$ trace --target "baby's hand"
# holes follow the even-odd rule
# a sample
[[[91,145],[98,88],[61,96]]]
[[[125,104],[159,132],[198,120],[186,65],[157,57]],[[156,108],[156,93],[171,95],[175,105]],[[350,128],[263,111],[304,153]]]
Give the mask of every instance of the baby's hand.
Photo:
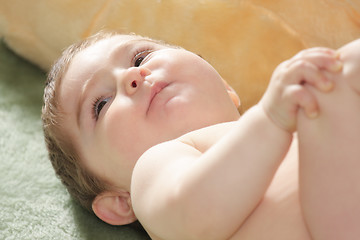
[[[311,48],[300,52],[292,58],[280,64],[275,70],[271,78],[268,88],[260,102],[265,111],[272,121],[280,127],[290,132],[295,132],[298,109],[302,107],[307,116],[314,119],[318,114],[318,108],[317,101],[306,86],[308,84],[323,92],[331,91],[334,83],[325,77],[324,71],[327,71],[329,74],[338,72],[342,68],[342,64],[336,57],[336,52],[330,49],[324,48]]]

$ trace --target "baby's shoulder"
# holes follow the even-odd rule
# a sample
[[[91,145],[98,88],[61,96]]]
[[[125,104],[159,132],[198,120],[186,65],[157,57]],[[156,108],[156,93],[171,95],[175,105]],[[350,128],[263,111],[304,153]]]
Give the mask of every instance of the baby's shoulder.
[[[133,170],[131,186],[131,200],[133,209],[135,214],[143,226],[154,239],[158,236],[173,236],[174,232],[180,231],[175,236],[181,233],[180,228],[180,224],[173,224],[179,214],[178,204],[175,204],[177,201],[181,177],[191,166],[201,154],[192,146],[177,139],[165,142],[154,146],[146,151],[138,160]]]
[[[235,122],[228,122],[226,123],[222,123],[210,126],[190,132],[178,138],[158,144],[150,148],[141,155],[136,164],[133,171],[133,184],[138,183],[137,179],[141,180],[138,182],[147,182],[142,179],[147,178],[146,180],[157,181],[164,181],[168,178],[174,178],[174,173],[179,173],[184,168],[185,168],[209,148],[226,134],[229,133],[234,126]]]
[[[199,151],[199,152],[203,153],[208,149],[215,143],[225,135],[231,131],[236,123],[237,122],[224,122],[226,123],[221,123],[202,128],[188,133],[178,138],[177,140],[188,145],[193,147]]]
[[[181,180],[186,173],[201,156],[205,148],[211,145],[218,140],[223,135],[230,130],[232,124],[220,124],[197,130],[184,135],[176,139],[161,143],[154,146],[149,149],[140,157],[135,166],[133,172],[131,186],[131,198],[134,211],[136,215],[146,229],[154,235],[167,235],[163,232],[171,231],[174,232],[178,231],[181,237],[181,228],[177,229],[173,223],[181,213],[180,204],[176,204],[179,194],[181,187]]]

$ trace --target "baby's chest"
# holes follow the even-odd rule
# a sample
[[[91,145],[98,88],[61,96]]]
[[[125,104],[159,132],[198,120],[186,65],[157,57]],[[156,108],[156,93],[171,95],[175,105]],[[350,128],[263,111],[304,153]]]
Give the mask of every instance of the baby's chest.
[[[306,240],[310,238],[303,220],[299,201],[298,176],[298,160],[297,141],[295,140],[291,148],[277,172],[262,201],[247,219],[245,223],[241,226],[231,239],[237,240],[238,239],[244,240],[249,239],[266,239],[289,240],[287,239],[302,240]]]

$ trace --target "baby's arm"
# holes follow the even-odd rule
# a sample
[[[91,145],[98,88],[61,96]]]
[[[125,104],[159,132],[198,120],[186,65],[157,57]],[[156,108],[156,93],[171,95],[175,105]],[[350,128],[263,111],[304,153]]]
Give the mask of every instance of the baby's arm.
[[[288,148],[292,138],[292,134],[279,128],[273,124],[258,105],[244,114],[238,122],[231,123],[231,130],[224,136],[204,152],[193,146],[202,145],[197,140],[199,136],[192,137],[191,134],[203,134],[212,139],[207,130],[223,130],[223,125],[218,125],[192,132],[180,139],[160,144],[148,150],[139,160],[134,170],[132,186],[132,196],[135,213],[146,229],[154,235],[167,239],[228,239],[239,227],[257,206],[262,198]]]
[[[300,113],[298,120],[298,126],[300,161],[300,188],[301,202],[305,220],[314,239],[318,240],[345,239],[360,239],[360,130],[360,39],[347,45],[339,50],[340,58],[344,64],[342,72],[333,76],[335,84],[334,90],[328,94],[324,94],[309,87],[318,101],[320,113],[318,118],[310,121]]]
[[[269,89],[260,103],[249,110],[235,123],[230,132],[220,139],[214,139],[214,144],[207,149],[198,146],[202,144],[197,137],[190,137],[190,141],[184,143],[181,139],[160,144],[147,151],[139,160],[134,170],[132,186],[132,196],[135,213],[148,231],[152,234],[167,239],[204,239],[228,239],[242,224],[260,202],[291,143],[293,129],[295,129],[297,109],[301,106],[311,115],[317,110],[317,104],[301,83],[304,81],[322,90],[330,90],[326,79],[319,73],[321,68],[331,68],[334,64],[334,59],[331,52],[321,51],[317,52],[307,51],[302,56],[298,56],[279,67],[273,76]],[[206,128],[190,134],[207,132]],[[276,93],[280,93],[282,97],[278,98]]]

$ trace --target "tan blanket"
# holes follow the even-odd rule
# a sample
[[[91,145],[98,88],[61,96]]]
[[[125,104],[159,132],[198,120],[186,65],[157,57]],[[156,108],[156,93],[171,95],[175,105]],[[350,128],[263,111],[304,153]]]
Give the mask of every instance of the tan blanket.
[[[74,42],[105,28],[117,30],[124,33],[132,32],[151,37],[165,40],[170,43],[180,45],[187,49],[200,54],[218,69],[224,78],[228,80],[241,97],[245,110],[260,98],[275,67],[282,61],[304,48],[316,46],[324,46],[336,48],[360,36],[360,0],[198,0],[103,0],[0,0],[0,34],[11,48],[20,55],[47,70],[65,47]]]

